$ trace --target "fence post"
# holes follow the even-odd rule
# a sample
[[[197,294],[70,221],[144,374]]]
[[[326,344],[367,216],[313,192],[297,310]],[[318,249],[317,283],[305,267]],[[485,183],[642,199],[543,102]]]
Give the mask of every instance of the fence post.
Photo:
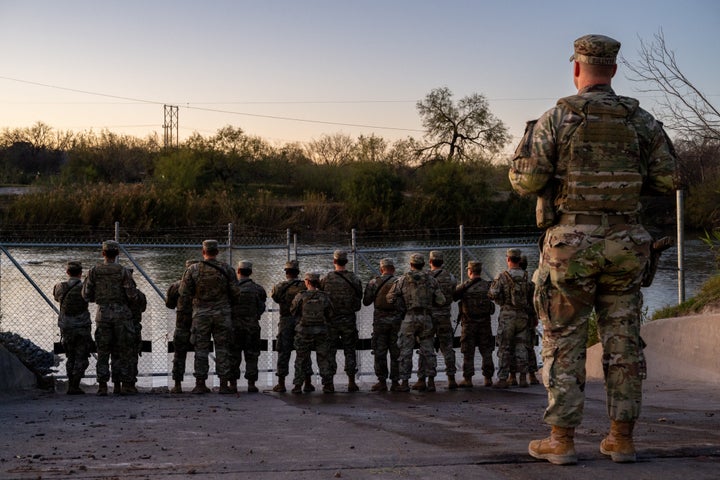
[[[353,271],[356,272],[358,268],[357,255],[356,229],[354,227],[351,231],[351,246],[353,254]]]
[[[684,201],[683,190],[677,190],[676,195],[677,234],[677,253],[678,275],[678,304],[685,302],[685,287],[684,264]]]
[[[286,248],[287,250],[286,261],[290,261],[291,253],[291,232],[289,228],[286,231]]]
[[[228,263],[234,270],[233,261],[232,249],[233,243],[233,225],[232,223],[228,223]]]
[[[120,222],[118,221],[117,220],[114,224],[114,238],[116,242],[120,243]]]
[[[460,263],[459,268],[460,272],[459,273],[460,283],[463,283],[465,279],[464,278],[465,267],[464,256],[464,226],[460,224],[459,229],[459,261]]]

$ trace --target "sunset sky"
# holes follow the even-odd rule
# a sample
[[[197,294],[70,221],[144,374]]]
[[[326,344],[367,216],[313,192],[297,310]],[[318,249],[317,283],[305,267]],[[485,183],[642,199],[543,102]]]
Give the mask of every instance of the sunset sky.
[[[641,39],[649,42],[661,28],[685,75],[719,105],[720,101],[720,64],[715,47],[720,47],[720,3],[715,0],[656,1],[608,0],[602,2],[552,1],[297,0],[231,1],[136,0],[109,1],[87,0],[0,0],[0,129],[31,126],[40,120],[57,130],[107,130],[142,137],[156,131],[162,139],[163,104],[179,105],[180,139],[197,132],[207,137],[228,124],[277,144],[309,141],[325,134],[376,135],[390,140],[423,134],[415,104],[434,88],[447,85],[457,98],[478,92],[488,98],[492,112],[508,126],[515,142],[521,137],[525,122],[551,107],[557,98],[574,93],[569,60],[574,39],[586,33],[602,33],[622,41],[621,53],[631,62],[636,61]],[[655,98],[637,93],[621,69],[613,84],[618,93],[638,96],[643,107],[652,110]]]

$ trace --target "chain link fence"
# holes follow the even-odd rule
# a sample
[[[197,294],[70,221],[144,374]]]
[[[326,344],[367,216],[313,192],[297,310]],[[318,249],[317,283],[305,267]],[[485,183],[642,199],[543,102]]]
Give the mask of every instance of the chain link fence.
[[[263,231],[230,225],[184,230],[155,231],[151,233],[123,231],[117,223],[113,231],[91,231],[83,228],[80,242],[77,238],[78,229],[54,230],[50,241],[38,242],[29,238],[48,238],[49,233],[28,230],[12,236],[3,234],[0,243],[0,332],[12,332],[28,339],[44,350],[54,351],[61,338],[57,322],[57,303],[51,298],[54,284],[66,280],[65,267],[68,260],[82,261],[85,275],[90,267],[102,261],[100,246],[103,240],[114,239],[120,242],[122,250],[119,262],[134,271],[135,280],[148,299],[148,306],[142,321],[143,352],[138,365],[140,387],[164,387],[168,385],[172,364],[171,344],[175,323],[175,312],[165,307],[164,299],[167,288],[182,277],[186,259],[201,259],[201,241],[210,238],[217,239],[221,245],[219,259],[235,266],[241,259],[253,262],[253,280],[270,292],[274,284],[284,280],[284,264],[289,259],[299,259],[301,272],[314,271],[323,274],[332,270],[332,254],[335,249],[345,249],[352,259],[348,267],[357,273],[365,285],[379,270],[379,260],[388,256],[394,260],[399,274],[409,269],[410,254],[420,252],[427,258],[431,250],[441,250],[445,257],[445,267],[461,282],[466,278],[465,266],[469,260],[483,261],[485,279],[491,279],[505,270],[505,248],[520,246],[529,255],[530,265],[537,265],[536,235],[532,232],[502,232],[490,229],[467,230],[461,227],[455,231],[374,233],[353,231],[330,239],[299,243],[300,235],[285,231]],[[278,306],[268,297],[267,309],[261,320],[262,353],[259,360],[260,386],[273,385],[277,355],[274,350],[278,319]],[[373,360],[369,345],[372,329],[372,307],[363,307],[356,317],[361,346],[357,354],[360,381],[374,381]],[[57,377],[65,377],[64,354],[57,353]],[[188,354],[186,381],[192,383],[193,355]],[[95,360],[93,356],[86,375],[88,379],[95,377]],[[344,360],[341,353],[338,357],[338,373],[343,376]],[[442,356],[438,354],[438,372],[442,375],[445,369]],[[457,314],[457,303],[453,303],[453,320]],[[457,361],[460,365],[463,357],[457,350]],[[211,354],[211,374],[215,369]],[[91,304],[91,316],[96,316]]]

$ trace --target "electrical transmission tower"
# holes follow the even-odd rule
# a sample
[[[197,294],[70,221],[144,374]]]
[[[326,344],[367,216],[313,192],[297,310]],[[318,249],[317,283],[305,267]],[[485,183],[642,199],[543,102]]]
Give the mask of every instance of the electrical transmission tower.
[[[178,106],[164,105],[164,122],[163,126],[164,132],[164,148],[179,147],[178,124]]]

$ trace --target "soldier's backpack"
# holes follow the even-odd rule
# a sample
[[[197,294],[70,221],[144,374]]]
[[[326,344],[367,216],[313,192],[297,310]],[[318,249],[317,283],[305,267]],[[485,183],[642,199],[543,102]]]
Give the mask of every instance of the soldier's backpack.
[[[277,297],[279,299],[278,303],[280,307],[280,316],[291,316],[290,307],[293,300],[297,295],[299,293],[306,290],[304,282],[298,279],[288,280],[287,282],[279,293]]]
[[[630,120],[638,108],[637,100],[627,97],[619,97],[612,95],[600,95],[589,98],[576,95],[561,99],[557,102],[567,106],[582,119],[570,137],[570,154],[558,167],[558,172],[567,174],[558,202],[565,212],[599,212],[626,214],[637,213],[643,180],[639,139],[636,131]]]
[[[530,289],[529,290],[528,276],[527,272],[524,272],[522,277],[518,279],[513,278],[508,271],[503,272],[503,274],[506,278],[509,286],[509,298],[506,298],[512,306],[518,309],[527,310],[530,305],[529,301]]]
[[[402,292],[406,308],[409,310],[414,309],[430,309],[433,305],[433,295],[434,293],[432,289],[429,275],[425,273],[416,271],[411,271],[405,275],[404,284]]]
[[[457,283],[454,276],[451,273],[444,269],[437,269],[439,270],[432,271],[431,275],[437,280],[440,286],[442,292],[446,299],[443,307],[446,307],[452,304],[453,300],[453,293],[455,289]]]
[[[490,287],[490,283],[482,279],[476,278],[471,283],[465,290],[462,297],[461,306],[462,312],[472,318],[487,317],[493,314],[495,310],[495,306],[488,296],[488,292]]]
[[[323,302],[322,294],[317,291],[305,293],[302,304],[302,313],[300,322],[302,326],[320,326],[325,325],[325,302]]]
[[[224,300],[229,298],[229,290],[230,280],[222,269],[218,266],[207,261],[198,262],[198,277],[196,285],[195,299],[202,302],[215,302]]]
[[[262,313],[260,310],[260,300],[257,288],[253,281],[249,279],[243,279],[238,284],[236,302],[233,308],[233,313],[241,317],[255,318],[260,316]]]
[[[64,314],[72,316],[79,315],[88,310],[88,304],[82,296],[82,282],[78,282],[68,288],[60,301],[60,309]]]

